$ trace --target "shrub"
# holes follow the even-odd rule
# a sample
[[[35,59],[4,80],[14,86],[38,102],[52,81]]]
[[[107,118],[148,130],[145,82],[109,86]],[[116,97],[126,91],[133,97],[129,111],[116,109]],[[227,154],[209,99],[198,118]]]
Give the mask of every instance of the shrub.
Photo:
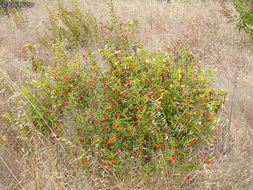
[[[130,48],[129,44],[134,34],[134,29],[137,24],[137,21],[130,21],[127,23],[122,23],[117,20],[117,17],[114,12],[113,2],[111,1],[109,4],[111,19],[105,22],[100,21],[92,14],[91,10],[83,9],[81,11],[76,2],[74,7],[70,7],[66,8],[58,1],[57,7],[57,11],[53,11],[48,8],[49,14],[49,21],[46,25],[46,29],[42,35],[37,31],[40,40],[43,45],[50,48],[52,44],[54,44],[58,38],[63,41],[64,41],[67,48],[83,47],[94,46],[101,48],[105,46],[115,46],[119,48],[124,45],[128,45]]]
[[[224,15],[228,18],[230,22],[235,24],[235,26],[239,31],[243,30],[250,35],[250,36],[253,40],[253,4],[251,0],[233,0],[233,5],[235,9],[238,14],[232,13],[234,12],[226,8],[225,4],[222,4],[223,10]]]
[[[74,60],[68,59],[61,41],[57,40],[54,46],[55,67],[44,68],[39,79],[28,84],[23,91],[27,99],[27,110],[31,116],[34,125],[37,129],[46,134],[51,131],[56,137],[66,136],[67,127],[64,123],[70,124],[74,142],[79,141],[82,145],[86,156],[81,159],[85,168],[97,166],[96,172],[100,174],[103,169],[121,174],[128,171],[128,163],[137,160],[142,163],[141,167],[147,176],[152,171],[168,165],[182,162],[187,155],[197,143],[202,143],[209,140],[213,137],[212,130],[216,123],[216,114],[221,109],[224,99],[225,91],[216,92],[210,85],[211,70],[208,74],[198,67],[186,47],[179,48],[176,53],[159,50],[153,54],[140,47],[136,52],[126,53],[122,50],[117,50],[110,48],[105,48],[96,54],[86,50],[86,54],[82,55],[78,54]],[[102,55],[104,62],[104,70],[98,63],[98,55]]]

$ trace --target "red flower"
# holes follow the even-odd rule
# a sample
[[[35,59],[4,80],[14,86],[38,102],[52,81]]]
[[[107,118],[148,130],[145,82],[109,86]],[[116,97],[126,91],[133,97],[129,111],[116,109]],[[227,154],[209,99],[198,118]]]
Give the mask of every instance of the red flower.
[[[38,41],[40,41],[40,37],[38,37]]]
[[[94,80],[97,80],[98,76],[94,76]]]
[[[114,105],[115,105],[115,103],[112,99],[111,101],[111,104]]]
[[[96,119],[95,124],[98,124],[100,122],[97,120]]]
[[[186,93],[186,89],[182,89],[182,95],[184,95]]]
[[[64,101],[64,104],[67,106],[70,104],[66,101]]]
[[[90,51],[88,49],[84,49],[84,52],[88,53]]]
[[[73,120],[73,123],[77,123],[77,121],[75,120]]]
[[[77,68],[73,69],[78,72],[82,72],[78,69]]]
[[[111,160],[112,165],[115,161],[115,159],[111,159]]]
[[[202,159],[206,159],[206,157],[204,156],[201,157]]]
[[[57,73],[55,71],[51,73],[54,75]]]
[[[116,157],[119,153],[120,155],[120,151],[119,151],[115,154]]]
[[[69,77],[68,76],[64,76],[64,79],[69,79]]]
[[[160,143],[160,146],[163,147],[164,145],[164,143]]]
[[[127,94],[125,92],[120,92],[120,93],[123,97]]]
[[[87,165],[88,161],[86,160],[84,160],[84,165]]]
[[[114,99],[118,102],[119,100],[119,98]]]
[[[153,87],[153,90],[156,90],[156,87]]]
[[[174,161],[173,164],[175,161],[175,156],[172,156],[172,161]]]
[[[188,103],[188,98],[185,98],[186,103]]]
[[[141,104],[139,107],[140,111],[142,108]]]
[[[176,151],[177,149],[178,148],[174,148],[173,151]]]
[[[209,161],[206,163],[209,165],[212,163]]]
[[[82,54],[84,59],[85,57],[86,59],[86,54]]]
[[[189,174],[187,177],[186,175],[186,179],[189,180],[190,178]]]
[[[142,117],[140,115],[136,115],[136,119],[140,119]]]
[[[52,128],[52,132],[55,133],[58,131],[54,128]]]
[[[127,83],[130,84],[130,80],[127,80]]]
[[[81,163],[78,163],[78,167],[81,167]]]
[[[111,142],[109,141],[111,140],[107,139],[107,143]]]
[[[155,147],[158,147],[158,145],[159,144],[155,143]]]
[[[192,147],[192,143],[189,143],[188,147]]]
[[[104,83],[104,87],[108,86],[107,85],[107,83]]]
[[[122,115],[118,113],[117,112],[117,117],[120,117]]]

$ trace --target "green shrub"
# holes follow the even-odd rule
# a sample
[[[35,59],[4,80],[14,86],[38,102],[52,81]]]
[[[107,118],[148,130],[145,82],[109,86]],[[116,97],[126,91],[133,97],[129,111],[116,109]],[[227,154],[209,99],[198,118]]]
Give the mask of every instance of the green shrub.
[[[228,18],[230,22],[235,24],[235,26],[239,31],[243,30],[248,34],[249,34],[252,39],[253,39],[253,2],[250,0],[232,0],[233,4],[234,7],[237,13],[238,14],[232,13],[234,12],[226,8],[225,4],[222,5],[224,15]]]
[[[130,54],[123,51],[110,48],[104,48],[98,53],[93,53],[86,50],[86,54],[77,56],[73,61],[68,59],[61,41],[57,40],[54,46],[55,67],[44,68],[39,79],[28,84],[23,92],[27,98],[27,112],[31,115],[34,126],[39,130],[47,135],[50,131],[60,137],[66,135],[66,123],[70,123],[74,142],[81,141],[86,157],[82,158],[83,168],[97,167],[95,172],[100,173],[102,168],[122,174],[128,171],[127,163],[137,161],[142,163],[142,170],[147,176],[152,170],[164,168],[169,164],[181,163],[191,150],[196,146],[213,138],[212,130],[216,124],[216,115],[223,104],[225,91],[216,92],[210,85],[211,70],[209,74],[197,67],[186,47],[179,48],[177,53],[165,52],[161,50],[151,53],[142,48]],[[98,58],[101,54],[104,60],[103,69],[98,63]]]
[[[112,0],[110,3],[110,10],[111,20],[104,22],[98,19],[93,15],[91,11],[84,8],[80,9],[76,2],[75,5],[76,6],[67,8],[63,6],[59,1],[56,7],[58,7],[57,11],[53,11],[48,8],[49,14],[49,21],[46,25],[46,29],[42,35],[37,31],[39,36],[38,38],[42,44],[50,48],[52,44],[54,44],[58,38],[66,43],[67,48],[83,47],[94,46],[100,48],[104,47],[105,45],[110,46],[117,46],[118,49],[123,45],[129,45],[132,38],[133,40],[134,29],[138,21],[130,21],[127,23],[120,23],[115,15]]]

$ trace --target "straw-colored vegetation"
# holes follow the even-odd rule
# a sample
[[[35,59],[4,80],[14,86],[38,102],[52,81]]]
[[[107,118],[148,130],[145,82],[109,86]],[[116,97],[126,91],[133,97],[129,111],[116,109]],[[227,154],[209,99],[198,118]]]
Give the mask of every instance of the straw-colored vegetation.
[[[248,189],[253,183],[253,132],[253,41],[246,33],[237,31],[224,15],[224,9],[235,11],[231,2],[224,3],[197,0],[189,1],[121,0],[107,1],[101,0],[79,1],[66,1],[45,1],[34,1],[33,8],[26,8],[19,12],[8,9],[8,15],[4,15],[4,9],[0,14],[0,182],[5,189],[191,189]]]

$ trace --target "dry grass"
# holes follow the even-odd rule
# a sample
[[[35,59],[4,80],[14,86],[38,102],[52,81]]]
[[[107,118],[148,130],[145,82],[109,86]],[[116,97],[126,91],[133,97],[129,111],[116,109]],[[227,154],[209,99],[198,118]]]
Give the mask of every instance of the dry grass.
[[[182,40],[189,46],[191,51],[199,61],[201,68],[217,68],[213,81],[213,86],[219,89],[224,88],[229,90],[229,100],[220,116],[222,122],[216,129],[216,140],[210,147],[199,150],[193,154],[211,154],[214,158],[211,165],[190,173],[191,177],[189,180],[177,181],[177,171],[173,170],[166,179],[162,173],[148,180],[143,179],[137,174],[130,175],[127,179],[121,180],[116,178],[108,179],[96,178],[91,175],[82,173],[75,168],[68,161],[71,156],[76,154],[79,149],[68,144],[63,151],[58,144],[40,135],[35,130],[32,139],[21,139],[18,130],[11,126],[4,120],[0,118],[0,135],[5,134],[8,138],[6,142],[0,144],[0,182],[8,189],[169,189],[247,189],[253,182],[253,108],[253,43],[245,34],[237,32],[220,13],[220,6],[218,2],[196,0],[183,2],[177,1],[170,3],[148,0],[117,0],[114,5],[121,21],[125,21],[131,18],[138,18],[140,23],[136,34],[146,48],[152,49],[172,47]],[[16,26],[14,17],[0,17],[0,115],[16,110],[20,104],[17,90],[20,86],[20,81],[32,78],[35,74],[25,68],[29,63],[25,44],[36,44],[36,36],[34,32],[34,27],[41,26],[41,21],[47,19],[47,13],[43,6],[46,2],[37,2],[34,8],[25,11],[29,23],[21,28]],[[105,9],[106,3],[101,0],[87,1],[87,7],[91,8],[97,16],[101,15],[105,18],[109,15]],[[47,54],[41,47],[40,54]],[[24,152],[28,147],[30,151]],[[73,172],[77,176],[72,176]]]

